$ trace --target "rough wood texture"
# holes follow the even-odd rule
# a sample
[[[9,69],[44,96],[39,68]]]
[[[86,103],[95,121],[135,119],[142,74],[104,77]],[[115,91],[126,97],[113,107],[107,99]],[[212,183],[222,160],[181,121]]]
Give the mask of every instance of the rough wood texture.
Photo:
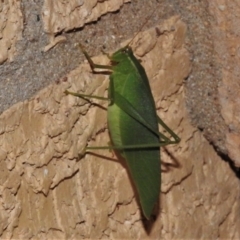
[[[204,135],[214,146],[221,156],[235,166],[235,171],[239,175],[240,158],[239,115],[239,66],[238,62],[239,54],[239,5],[238,0],[228,1],[224,0],[218,1],[204,0],[200,1],[178,0],[163,0],[158,2],[154,0],[131,0],[132,4],[124,4],[128,0],[87,0],[53,1],[43,0],[33,1],[19,0],[0,1],[0,114],[15,103],[28,99],[35,94],[38,90],[63,77],[78,65],[81,60],[78,52],[74,46],[76,42],[87,43],[89,51],[93,56],[102,47],[114,50],[122,39],[127,39],[141,24],[154,8],[158,9],[149,20],[148,25],[153,27],[156,23],[175,15],[179,14],[188,27],[188,34],[187,45],[192,57],[192,71],[186,82],[186,102],[193,124],[203,131]],[[105,13],[114,11],[121,8],[121,11],[103,16]],[[85,24],[100,19],[96,24]]]
[[[221,5],[213,1],[210,1],[210,9],[215,18],[215,28],[213,28],[213,32],[214,36],[213,40],[216,53],[216,58],[221,69],[220,70],[221,81],[218,89],[220,109],[221,109],[221,115],[226,125],[225,140],[226,154],[233,160],[235,165],[239,168],[240,166],[240,110],[239,106],[240,100],[240,81],[239,77],[240,69],[239,65],[240,49],[240,44],[239,40],[240,32],[239,28],[240,20],[240,8],[238,0],[231,1],[221,1]]]
[[[109,139],[106,127],[106,111],[83,100],[63,95],[64,90],[68,88],[88,94],[105,95],[108,84],[108,76],[92,73],[87,63],[81,65],[70,73],[60,83],[51,85],[37,94],[33,99],[16,104],[0,116],[0,197],[1,201],[0,234],[1,238],[48,238],[96,238],[127,239],[159,238],[164,239],[189,238],[193,239],[239,238],[239,182],[227,163],[219,158],[212,147],[197,129],[191,126],[185,106],[183,82],[190,72],[191,68],[190,56],[185,48],[186,26],[178,17],[172,17],[159,26],[139,35],[134,44],[135,54],[140,58],[147,72],[156,102],[159,114],[163,119],[182,139],[181,143],[162,150],[162,193],[160,197],[159,207],[156,211],[156,221],[147,223],[144,228],[135,194],[125,168],[116,160],[107,160],[90,154],[79,160],[78,155],[86,144],[93,145],[106,145]],[[112,153],[107,151],[99,151],[95,153],[116,159]],[[107,63],[106,56],[98,56],[93,61]],[[101,101],[93,101],[101,104]]]
[[[58,43],[67,39],[62,35],[56,36],[57,34],[75,29],[82,27],[87,23],[95,21],[103,15],[109,12],[117,11],[125,2],[129,2],[131,0],[90,0],[78,0],[58,1],[46,0],[44,2],[42,14],[44,27],[45,32],[49,33],[50,39],[50,43],[45,47],[45,51],[47,51]]]
[[[22,35],[23,25],[22,14],[20,4],[22,3],[19,1],[10,0],[5,2],[3,1],[0,2],[0,64],[1,64],[8,59],[12,62],[14,55],[17,41],[21,39]]]

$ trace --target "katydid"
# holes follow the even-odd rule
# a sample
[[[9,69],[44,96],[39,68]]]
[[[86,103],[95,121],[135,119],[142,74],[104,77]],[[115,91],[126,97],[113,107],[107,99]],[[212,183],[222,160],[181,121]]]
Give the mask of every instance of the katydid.
[[[65,93],[84,98],[92,98],[105,99],[109,101],[107,113],[108,126],[113,146],[86,147],[86,150],[101,149],[116,149],[126,161],[129,171],[139,195],[140,204],[145,217],[149,219],[152,213],[154,206],[158,201],[160,192],[161,177],[160,154],[160,147],[181,142],[180,138],[157,116],[155,104],[146,73],[143,67],[134,55],[132,49],[129,44],[107,57],[111,60],[111,65],[105,65],[95,64],[80,44],[80,48],[87,59],[93,72],[97,69],[106,69],[111,71],[110,78],[110,82],[108,90],[108,98],[104,98],[99,96],[94,96],[75,93],[66,90]],[[159,132],[158,127],[158,123],[170,134],[170,138]]]

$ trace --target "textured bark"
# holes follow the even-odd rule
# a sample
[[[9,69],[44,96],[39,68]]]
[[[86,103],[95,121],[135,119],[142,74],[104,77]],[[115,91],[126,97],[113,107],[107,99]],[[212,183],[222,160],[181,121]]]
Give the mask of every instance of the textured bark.
[[[0,64],[1,64],[8,59],[11,61],[13,60],[16,49],[15,44],[16,46],[17,41],[21,39],[22,35],[23,24],[22,13],[20,7],[20,1],[19,1],[10,0],[5,2],[3,1],[0,2]]]
[[[169,17],[158,26],[138,35],[133,44],[134,52],[145,67],[156,102],[158,114],[181,138],[180,144],[161,149],[162,163],[162,187],[158,205],[154,213],[156,219],[147,222],[142,219],[137,195],[124,165],[112,152],[99,150],[83,157],[79,157],[86,145],[93,146],[107,145],[109,141],[106,119],[106,110],[84,100],[64,95],[64,90],[69,89],[87,94],[106,95],[109,81],[107,75],[99,74],[92,74],[87,61],[78,67],[66,68],[64,77],[37,93],[33,98],[18,103],[0,114],[0,238],[31,239],[91,238],[134,239],[240,239],[239,196],[239,181],[227,162],[223,161],[197,128],[193,127],[185,103],[185,78],[193,87],[188,89],[188,100],[192,108],[191,117],[198,120],[197,125],[201,127],[216,147],[229,156],[239,165],[239,152],[238,67],[238,9],[237,0],[216,2],[210,1],[192,2],[186,7],[186,1],[174,2],[181,9],[191,10],[194,17],[181,13],[181,18],[194,20],[186,23],[177,16]],[[60,51],[65,49],[56,44],[66,38],[58,33],[75,30],[90,21],[95,20],[108,11],[116,11],[124,1],[57,1],[44,1],[41,18],[43,25],[43,29],[36,27],[36,22],[31,20],[38,15],[32,15],[21,12],[20,1],[0,1],[0,62],[16,60],[17,65],[12,64],[12,72],[7,69],[0,90],[16,99],[16,93],[8,94],[4,87],[13,79],[15,67],[17,80],[13,85],[21,95],[26,97],[28,93],[17,85],[30,77],[23,71],[30,72],[31,68],[24,68],[26,62],[31,63],[37,79],[41,77],[38,71],[44,58],[40,58],[40,49],[48,50],[54,46]],[[47,72],[54,82],[59,60],[63,66],[77,61],[72,55],[78,50],[69,48],[66,54],[52,54],[52,50],[47,53],[55,61],[46,63],[49,69],[40,72],[43,76]],[[17,40],[21,39],[23,28],[26,45],[22,48],[18,58],[16,48]],[[36,36],[42,35],[41,31],[45,31],[49,37],[43,45],[37,43]],[[205,21],[199,29],[193,23],[198,15]],[[107,56],[97,56],[94,61],[103,64],[108,62]],[[213,57],[216,57],[211,73],[204,70]],[[210,22],[205,16],[210,11],[215,21]],[[106,102],[94,100],[93,102],[108,108]],[[212,81],[215,77],[220,79],[219,90],[216,82]],[[212,31],[212,35],[205,35],[206,31]],[[190,89],[195,97],[191,98],[189,94]],[[219,93],[219,102],[214,93]],[[80,14],[81,10],[91,14]],[[198,4],[206,8],[197,8]],[[187,49],[191,49],[191,55]]]
[[[46,0],[44,3],[42,16],[43,16],[44,31],[48,33],[50,37],[50,43],[43,50],[47,51],[58,43],[67,39],[62,35],[56,36],[59,33],[68,31],[82,27],[87,23],[95,21],[103,15],[108,12],[112,12],[118,10],[125,2],[129,2],[131,0],[109,0],[105,1],[97,0],[86,1],[82,0],[70,0],[61,2],[59,1]]]
[[[132,4],[125,4],[129,0],[89,0],[51,1],[45,0],[33,1],[21,0],[0,1],[0,99],[1,103],[0,108],[1,113],[15,103],[29,98],[39,90],[51,83],[64,77],[67,73],[78,65],[79,57],[78,51],[73,47],[76,42],[87,42],[91,53],[98,51],[101,45],[114,50],[121,39],[127,39],[141,24],[154,8],[158,9],[149,21],[160,21],[174,15],[179,14],[188,27],[188,49],[191,53],[193,58],[192,71],[186,82],[187,89],[186,94],[187,105],[193,124],[202,130],[205,136],[215,147],[218,152],[226,159],[233,162],[236,167],[235,171],[239,172],[240,161],[239,112],[238,108],[239,96],[239,69],[238,62],[239,54],[238,37],[239,5],[238,0],[228,1],[214,1],[206,0],[193,2],[189,0],[162,1],[158,3],[154,0],[132,1]],[[122,8],[120,12],[103,17],[105,13],[115,11]],[[100,20],[97,24],[86,25],[90,22]]]
[[[239,41],[240,33],[239,27],[240,21],[240,8],[239,1],[234,0],[232,1],[221,1],[221,3],[217,3],[213,1],[210,2],[210,9],[215,18],[215,25],[213,29],[214,38],[213,38],[217,61],[221,68],[220,72],[221,80],[218,90],[221,115],[226,125],[225,136],[225,140],[226,154],[233,160],[235,165],[239,168],[240,166],[240,110],[239,106],[240,98],[240,81],[239,77],[240,71],[239,61],[240,53],[240,45]]]
[[[159,26],[141,34],[135,40],[134,49],[146,70],[149,78],[160,116],[182,139],[180,144],[162,149],[162,193],[160,197],[159,208],[156,212],[156,221],[143,225],[138,203],[130,179],[125,169],[118,160],[107,160],[90,154],[79,160],[78,155],[90,139],[89,145],[106,145],[109,139],[106,127],[106,110],[90,104],[85,100],[63,95],[64,90],[69,88],[74,91],[80,91],[86,94],[104,95],[108,86],[108,76],[92,74],[88,64],[84,63],[68,74],[62,82],[51,85],[37,94],[33,99],[15,105],[1,115],[0,155],[1,171],[1,210],[0,233],[2,238],[103,238],[131,238],[135,239],[152,238],[163,238],[167,239],[180,238],[239,238],[239,184],[228,164],[220,159],[198,130],[191,126],[184,102],[183,80],[187,77],[191,69],[190,55],[185,48],[186,25],[177,17],[172,17]],[[110,151],[98,151],[95,153],[116,159]],[[105,55],[94,58],[94,62],[107,63]],[[101,105],[101,101],[94,101]]]

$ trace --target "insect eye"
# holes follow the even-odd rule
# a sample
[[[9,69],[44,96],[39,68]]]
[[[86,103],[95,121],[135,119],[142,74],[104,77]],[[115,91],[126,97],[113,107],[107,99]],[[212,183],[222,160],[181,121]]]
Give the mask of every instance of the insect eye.
[[[122,49],[122,53],[126,54],[127,53],[127,49]]]
[[[128,54],[130,49],[128,48],[130,47],[125,47],[127,48],[122,49],[122,53],[127,54]]]

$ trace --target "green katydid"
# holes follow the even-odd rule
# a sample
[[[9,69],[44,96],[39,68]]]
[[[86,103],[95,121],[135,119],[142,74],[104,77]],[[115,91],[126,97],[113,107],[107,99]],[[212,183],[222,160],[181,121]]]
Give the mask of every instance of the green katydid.
[[[82,51],[89,63],[93,72],[97,69],[106,69],[111,71],[110,78],[110,82],[108,90],[108,98],[97,96],[87,95],[71,92],[66,90],[65,93],[84,98],[90,98],[105,99],[109,101],[107,112],[108,126],[113,146],[86,147],[86,150],[101,149],[116,149],[126,161],[131,176],[138,192],[140,203],[144,216],[149,219],[155,205],[159,199],[161,179],[160,152],[160,147],[181,142],[180,138],[157,116],[155,104],[147,76],[143,67],[134,55],[132,49],[129,44],[107,57],[111,60],[111,65],[105,65],[95,64],[80,44],[80,47]],[[158,123],[170,134],[170,138],[159,132],[158,127]]]

